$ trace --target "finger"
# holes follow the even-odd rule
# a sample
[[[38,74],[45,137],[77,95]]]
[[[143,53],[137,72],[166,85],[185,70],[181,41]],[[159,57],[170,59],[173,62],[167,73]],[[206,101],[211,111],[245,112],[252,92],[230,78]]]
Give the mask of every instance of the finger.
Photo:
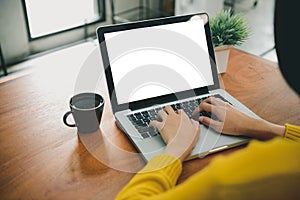
[[[189,119],[188,115],[186,113],[183,109],[179,109],[178,111],[178,115],[180,115],[182,117],[188,118]]]
[[[198,139],[200,135],[200,127],[199,122],[194,121],[196,120],[191,120],[196,132],[194,133],[196,133],[193,141],[193,146],[195,146],[197,141],[198,141]]]
[[[192,124],[194,127],[198,135],[199,133],[200,135],[200,127],[199,122],[195,121],[196,120],[191,119]]]
[[[154,121],[150,121],[149,125],[156,128],[160,131],[163,129],[164,125],[164,123],[162,122],[156,121],[158,120],[152,120]]]
[[[200,112],[200,105],[196,107],[192,113],[192,116],[198,115],[196,114]]]
[[[225,102],[219,98],[211,97],[209,97],[204,100],[202,101],[204,102],[211,103],[209,104],[221,106],[225,104]]]
[[[167,117],[167,113],[163,110],[159,110],[158,113],[157,113],[160,118],[164,121],[165,121]]]
[[[166,107],[164,108],[167,114],[175,114],[175,112],[173,108],[169,105],[166,105],[168,106],[164,106]]]
[[[204,110],[205,111],[210,112],[212,111],[207,110],[209,105],[223,105],[221,101],[223,100],[218,100],[218,98],[210,97],[209,97],[207,98],[200,103],[199,106],[196,107],[192,113],[193,116],[197,115],[197,113],[198,113]],[[204,107],[201,105],[205,104]]]
[[[183,109],[178,109],[178,111],[177,111],[179,115],[182,115],[184,113]]]
[[[201,102],[201,105],[200,103],[198,110],[200,111],[198,112],[204,111],[208,112],[212,112],[212,111],[214,107],[215,106],[211,104],[206,102]]]
[[[217,121],[212,119],[208,117],[203,117],[202,115],[200,118],[199,116],[199,121],[203,124],[210,127],[218,132],[221,132],[222,128],[221,129],[222,125],[222,122]]]

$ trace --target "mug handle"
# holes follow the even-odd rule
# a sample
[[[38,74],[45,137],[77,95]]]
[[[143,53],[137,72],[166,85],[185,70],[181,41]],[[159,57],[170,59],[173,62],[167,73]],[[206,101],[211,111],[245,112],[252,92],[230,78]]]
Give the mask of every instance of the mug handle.
[[[69,124],[67,121],[68,116],[73,112],[69,111],[66,113],[65,114],[63,117],[63,120],[64,124],[70,127],[76,127],[76,125],[74,124]]]

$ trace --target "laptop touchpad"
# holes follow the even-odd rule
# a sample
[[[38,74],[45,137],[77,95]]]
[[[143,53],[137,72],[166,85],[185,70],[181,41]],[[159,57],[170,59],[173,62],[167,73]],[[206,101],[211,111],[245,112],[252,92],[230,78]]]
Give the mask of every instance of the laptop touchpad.
[[[140,148],[142,152],[152,153],[156,152],[162,152],[165,148],[166,145],[161,137],[162,136],[157,136],[155,137],[154,137],[137,142],[137,146]]]

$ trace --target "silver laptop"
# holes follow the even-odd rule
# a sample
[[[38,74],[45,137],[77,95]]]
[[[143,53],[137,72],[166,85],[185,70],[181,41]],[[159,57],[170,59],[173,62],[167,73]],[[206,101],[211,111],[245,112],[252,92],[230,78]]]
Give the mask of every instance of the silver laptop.
[[[147,162],[154,156],[164,151],[165,145],[157,129],[149,126],[150,120],[160,120],[156,112],[170,104],[174,110],[183,109],[189,117],[194,118],[191,114],[194,109],[204,99],[210,96],[214,96],[227,101],[235,107],[253,116],[257,117],[254,113],[224,90],[220,88],[214,53],[211,39],[208,16],[205,12],[187,15],[177,16],[99,27],[96,32],[100,46],[101,54],[112,108],[117,124],[130,140]],[[230,148],[247,143],[250,138],[224,135],[216,132],[210,128],[200,124],[201,134],[195,147],[187,160]],[[200,114],[213,117],[209,112]]]

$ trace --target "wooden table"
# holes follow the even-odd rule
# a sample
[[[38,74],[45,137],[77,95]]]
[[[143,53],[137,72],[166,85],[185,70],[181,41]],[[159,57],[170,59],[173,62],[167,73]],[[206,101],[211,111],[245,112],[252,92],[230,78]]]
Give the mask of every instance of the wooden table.
[[[88,135],[78,136],[76,130],[65,126],[62,121],[62,116],[68,109],[68,101],[72,95],[76,73],[70,72],[70,68],[65,69],[60,66],[60,74],[50,75],[58,68],[41,66],[41,69],[27,75],[0,84],[0,195],[1,199],[113,199],[120,189],[135,175],[124,171],[138,170],[145,164],[140,158],[123,154],[120,152],[136,152],[128,140],[116,126],[114,120],[107,97],[107,91],[104,83],[100,82],[99,92],[106,98],[105,110],[101,125],[101,131]],[[253,55],[235,49],[231,49],[229,64],[227,73],[222,75],[225,89],[259,115],[268,120],[279,124],[290,123],[300,125],[300,98],[287,85],[281,76],[276,64]],[[221,154],[229,154],[245,147],[239,147],[211,155],[201,159],[196,159],[185,163],[183,172],[179,179],[179,183],[206,166],[212,159]],[[113,163],[114,169],[99,161],[99,159]],[[116,169],[119,168],[125,169],[122,171]]]

